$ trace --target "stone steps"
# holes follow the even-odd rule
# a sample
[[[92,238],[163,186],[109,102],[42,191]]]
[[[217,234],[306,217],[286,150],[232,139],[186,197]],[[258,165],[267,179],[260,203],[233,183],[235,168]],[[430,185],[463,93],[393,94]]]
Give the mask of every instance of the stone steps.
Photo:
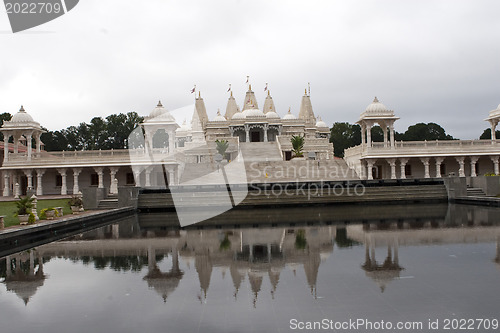
[[[487,196],[481,188],[469,188],[468,186],[467,191],[467,196],[478,196],[482,197]]]
[[[308,184],[273,184],[266,187],[255,188],[251,185],[246,198],[237,206],[275,206],[319,204],[348,203],[389,202],[420,201],[447,201],[447,192],[444,184],[430,185],[390,186],[359,187],[329,187],[318,188],[316,183]],[[207,207],[228,206],[229,196],[225,189],[214,191],[206,191],[196,190],[192,192],[174,193],[176,206],[197,209]],[[150,194],[144,193],[139,196],[138,208],[143,209],[162,209],[173,208],[174,202],[170,193],[158,193]],[[235,190],[232,194],[237,194]]]
[[[246,159],[244,164],[232,164],[240,162],[235,161],[224,166],[229,183],[284,182],[309,181],[326,181],[355,180],[359,179],[355,171],[349,168],[344,160],[306,161],[273,161],[247,162]],[[224,184],[223,173],[219,171],[216,163],[200,163],[196,164],[186,164],[181,179],[181,184]]]
[[[246,162],[255,161],[283,161],[277,142],[252,142],[250,143],[244,142],[240,144],[240,151],[243,157]]]
[[[116,195],[109,195],[106,199],[102,199],[100,202],[99,200],[98,209],[113,209],[118,208],[118,199]]]

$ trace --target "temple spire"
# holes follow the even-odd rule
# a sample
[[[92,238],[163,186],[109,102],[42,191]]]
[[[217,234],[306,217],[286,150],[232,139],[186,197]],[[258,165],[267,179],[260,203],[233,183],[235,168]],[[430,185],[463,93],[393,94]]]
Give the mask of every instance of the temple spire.
[[[299,119],[301,119],[305,121],[307,126],[308,125],[315,125],[316,123],[316,118],[313,111],[310,96],[307,95],[307,89],[305,89],[305,94],[302,98],[299,114]]]
[[[268,94],[266,98],[264,103],[264,107],[262,111],[265,113],[272,112],[276,112],[275,106],[272,98],[270,95],[270,90],[267,90]]]
[[[249,88],[247,92],[246,91],[245,99],[243,105],[243,111],[245,111],[247,109],[258,109],[258,104],[254,93],[251,88],[251,84],[249,84]]]

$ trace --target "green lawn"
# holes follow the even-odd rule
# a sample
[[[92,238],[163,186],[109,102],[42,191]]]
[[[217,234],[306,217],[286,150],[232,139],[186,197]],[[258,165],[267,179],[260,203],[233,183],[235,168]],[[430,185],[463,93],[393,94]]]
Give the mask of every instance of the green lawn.
[[[5,225],[6,227],[19,224],[18,218],[13,216],[16,210],[15,201],[10,201],[8,202],[0,202],[0,215],[5,216],[4,221],[5,219]],[[68,204],[68,199],[53,199],[49,200],[38,200],[37,205],[37,212],[40,216],[40,211],[45,208],[52,207],[63,207],[63,211],[64,215],[71,214],[72,212],[70,207]]]

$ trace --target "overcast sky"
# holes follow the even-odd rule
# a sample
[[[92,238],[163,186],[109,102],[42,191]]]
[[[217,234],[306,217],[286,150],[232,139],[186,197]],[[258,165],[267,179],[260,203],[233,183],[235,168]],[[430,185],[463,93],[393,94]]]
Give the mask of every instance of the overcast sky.
[[[205,101],[210,119],[214,117],[218,108],[225,112],[230,82],[238,104],[242,106],[248,74],[261,108],[265,97],[264,88],[267,81],[279,114],[283,116],[290,106],[293,113],[298,114],[301,97],[309,81],[314,112],[330,125],[337,121],[355,122],[375,96],[401,118],[396,124],[396,130],[402,132],[410,125],[419,122],[437,122],[450,134],[463,139],[477,138],[488,125],[483,120],[500,102],[500,1],[421,1],[268,1],[220,1],[204,0],[178,1],[80,0],[79,4],[65,15],[48,23],[21,33],[12,34],[5,10],[0,13],[0,112],[16,113],[21,105],[43,126],[53,130],[90,121],[91,117],[134,111],[146,116],[161,98],[165,107],[172,110],[192,104],[195,96],[189,92],[196,85]],[[192,108],[184,108],[185,117],[191,119]]]

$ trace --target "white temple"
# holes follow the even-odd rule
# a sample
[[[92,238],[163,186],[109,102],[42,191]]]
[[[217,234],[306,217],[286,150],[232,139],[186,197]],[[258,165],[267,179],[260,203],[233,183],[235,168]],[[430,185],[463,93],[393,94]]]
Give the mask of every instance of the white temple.
[[[5,137],[1,184],[5,198],[34,192],[38,195],[51,194],[75,194],[86,188],[95,187],[110,195],[116,195],[120,186],[154,187],[162,184],[177,185],[195,181],[199,174],[215,172],[215,140],[227,140],[230,146],[226,152],[229,163],[244,155],[245,163],[256,162],[248,174],[251,182],[323,181],[357,179],[389,179],[459,177],[473,177],[486,174],[499,174],[500,145],[495,136],[495,130],[500,118],[500,107],[491,111],[485,120],[491,124],[492,132],[491,140],[449,140],[408,142],[396,141],[394,137],[394,124],[399,118],[376,98],[361,114],[357,123],[362,127],[362,144],[345,150],[344,159],[333,158],[333,144],[329,142],[330,129],[313,111],[311,99],[307,92],[302,96],[298,116],[290,111],[277,110],[268,90],[261,110],[256,96],[249,85],[240,109],[231,91],[225,112],[218,111],[214,119],[209,119],[201,93],[196,97],[192,120],[179,125],[160,101],[136,131],[129,138],[129,149],[88,151],[65,151],[49,152],[44,150],[40,137],[44,130],[23,108],[0,128]],[[292,158],[292,135],[304,136],[304,158]],[[371,128],[378,123],[384,130],[384,142],[372,142]],[[293,173],[303,167],[306,175]],[[7,142],[10,137],[14,139],[13,144]]]
[[[489,117],[485,120],[490,122],[492,131],[491,140],[447,140],[425,141],[405,141],[395,142],[394,137],[394,122],[399,118],[376,98],[360,116],[357,122],[362,127],[362,141],[361,145],[346,149],[344,153],[344,159],[350,168],[354,169],[361,179],[375,179],[438,178],[451,176],[466,177],[473,177],[486,174],[500,174],[499,166],[500,150],[500,145],[495,135],[496,126],[500,118],[500,105],[489,113]],[[384,142],[372,142],[370,130],[374,124],[380,124],[384,133]],[[387,129],[389,129],[390,139],[388,138]]]

